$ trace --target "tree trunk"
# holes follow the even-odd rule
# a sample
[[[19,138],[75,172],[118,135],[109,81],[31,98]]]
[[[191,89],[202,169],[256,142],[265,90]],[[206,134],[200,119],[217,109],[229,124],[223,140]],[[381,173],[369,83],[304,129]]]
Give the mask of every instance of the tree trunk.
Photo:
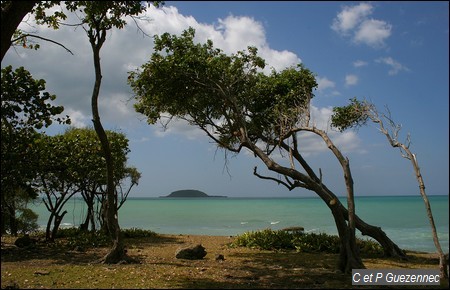
[[[356,242],[351,242],[352,237],[346,221],[344,213],[339,206],[340,202],[331,192],[327,191],[325,186],[321,183],[301,173],[293,168],[289,168],[283,167],[276,163],[259,148],[251,142],[244,140],[243,145],[255,153],[266,165],[269,170],[273,171],[296,180],[302,181],[305,188],[312,190],[318,194],[325,202],[330,209],[334,218],[340,239],[340,252],[339,261],[337,267],[341,272],[348,273],[353,269],[360,269],[365,268],[359,255],[359,251],[356,247]],[[347,217],[348,219],[348,212],[346,212]]]
[[[11,235],[16,236],[17,236],[18,232],[17,220],[16,215],[16,210],[14,206],[7,206],[8,210],[9,219],[9,223],[10,231]]]
[[[4,7],[2,3],[1,22],[1,59],[2,61],[6,53],[9,49],[11,45],[11,40],[14,33],[21,22],[26,15],[31,11],[34,6],[38,1],[10,1]]]
[[[352,234],[350,229],[345,221],[349,219],[349,214],[347,210],[342,204],[334,193],[330,191],[312,171],[301,157],[297,155],[299,161],[307,172],[313,176],[308,176],[294,169],[281,166],[268,157],[262,150],[247,140],[243,139],[242,144],[256,154],[262,160],[269,170],[291,178],[302,183],[302,187],[306,188],[315,192],[327,205],[330,209],[334,217],[341,243],[341,248],[338,269],[343,272],[351,271],[351,269],[358,269],[365,268],[360,257],[358,247],[357,249],[356,240],[351,238]],[[366,233],[378,241],[384,249],[385,253],[389,253],[390,256],[399,257],[405,257],[405,255],[385,234],[381,229],[365,224],[355,213],[354,218],[355,227],[361,230],[360,227],[364,230],[363,234]]]
[[[65,214],[67,214],[67,213],[66,209],[61,215],[57,214],[55,215],[54,224],[53,228],[51,232],[51,241],[54,241],[55,239],[61,223]]]
[[[92,29],[88,31],[89,38],[93,51],[95,74],[95,83],[92,95],[92,100],[91,104],[92,108],[94,128],[100,140],[103,152],[105,156],[107,175],[107,195],[106,220],[108,231],[113,243],[113,245],[109,253],[103,258],[103,262],[109,264],[114,264],[120,262],[126,257],[123,239],[120,232],[120,228],[118,220],[118,214],[115,195],[113,159],[108,139],[105,131],[101,123],[98,108],[98,99],[101,83],[100,49],[106,38],[106,30],[98,29],[95,33]]]
[[[356,228],[360,231],[362,235],[368,236],[376,240],[382,247],[386,256],[391,257],[406,259],[406,255],[403,250],[398,247],[385,233],[381,228],[368,224],[361,219],[355,214],[355,220]],[[347,209],[339,202],[339,206],[344,213],[347,214]]]

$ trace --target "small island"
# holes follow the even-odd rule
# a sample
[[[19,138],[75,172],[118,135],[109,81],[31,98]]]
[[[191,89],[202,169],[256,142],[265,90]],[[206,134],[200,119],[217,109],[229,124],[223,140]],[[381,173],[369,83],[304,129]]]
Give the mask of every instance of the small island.
[[[225,198],[228,196],[221,196],[213,195],[209,195],[203,192],[202,191],[189,189],[190,190],[181,190],[175,191],[166,196],[159,196],[162,198],[194,198],[192,197],[199,198],[203,198],[216,197]]]

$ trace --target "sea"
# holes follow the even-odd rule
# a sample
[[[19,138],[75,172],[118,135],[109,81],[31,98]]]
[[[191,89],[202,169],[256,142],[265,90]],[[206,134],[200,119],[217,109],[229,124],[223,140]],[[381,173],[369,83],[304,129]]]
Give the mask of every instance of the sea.
[[[162,234],[234,236],[249,232],[267,229],[279,230],[288,227],[300,226],[304,228],[305,232],[337,234],[336,227],[331,212],[323,201],[319,198],[237,198],[233,197],[223,198],[217,197],[211,198],[133,198],[129,197],[119,211],[119,223],[121,228],[135,228],[149,230]],[[426,252],[436,252],[429,220],[422,197],[418,196],[385,196],[355,197],[356,214],[368,224],[380,227],[395,243],[403,249]],[[449,195],[434,195],[428,197],[438,234],[440,244],[444,252],[449,253]],[[68,212],[64,217],[61,227],[69,227],[78,226],[84,219],[86,208],[83,200],[75,198],[67,202],[64,209]],[[43,202],[37,202],[30,207],[39,215],[38,223],[41,228],[45,228],[49,214]],[[371,239],[363,236],[357,231],[358,238]],[[346,206],[346,198],[340,198],[342,203]]]

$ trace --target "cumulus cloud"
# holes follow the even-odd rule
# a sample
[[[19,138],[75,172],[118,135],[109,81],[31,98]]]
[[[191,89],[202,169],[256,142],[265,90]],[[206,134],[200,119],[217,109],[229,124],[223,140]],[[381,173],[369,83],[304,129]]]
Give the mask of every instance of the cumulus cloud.
[[[324,96],[330,96],[328,95],[336,96],[341,94],[336,90],[335,91],[336,83],[330,80],[326,77],[317,77],[316,79],[317,85],[318,83],[317,92]]]
[[[346,86],[350,86],[355,85],[358,83],[358,77],[356,75],[350,74],[351,75],[346,75],[345,80]]]
[[[373,6],[368,3],[360,3],[359,5],[353,6],[344,6],[341,12],[338,13],[331,26],[331,29],[343,36],[350,37],[354,43],[361,44],[365,44],[371,47],[376,48],[385,47],[385,40],[391,35],[392,25],[382,20],[373,19],[369,18],[373,11]]]
[[[317,77],[316,79],[318,86],[318,91],[323,91],[327,89],[330,89],[335,88],[335,82],[334,82],[330,80],[326,77]]]
[[[355,33],[354,38],[355,43],[361,43],[366,44],[372,47],[382,47],[385,45],[385,41],[391,34],[392,26],[384,21],[371,19],[368,19],[363,22]]]
[[[410,71],[409,68],[408,68],[397,61],[390,57],[386,57],[382,58],[379,58],[375,60],[375,62],[384,64],[389,66],[390,68],[388,72],[389,75],[395,75],[402,71]]]
[[[167,32],[173,34],[180,34],[189,27],[196,29],[196,35],[195,40],[199,42],[204,42],[208,39],[212,40],[215,46],[221,49],[227,54],[231,54],[241,50],[245,50],[250,46],[254,46],[258,49],[258,53],[266,60],[267,66],[264,72],[270,72],[271,68],[278,70],[301,63],[301,59],[294,53],[286,50],[280,51],[272,49],[267,41],[265,29],[262,23],[251,17],[230,15],[224,18],[217,19],[217,25],[211,24],[198,23],[192,16],[185,16],[179,13],[177,8],[172,6],[164,7],[161,10],[151,6],[147,13],[148,18],[153,19],[145,25],[145,32],[151,35]]]
[[[364,18],[371,14],[373,9],[372,5],[366,3],[362,3],[354,7],[345,6],[338,14],[333,21],[331,28],[335,31],[342,34],[348,34],[359,25]]]
[[[69,115],[71,120],[71,126],[78,128],[82,128],[87,127],[92,124],[91,119],[93,119],[89,116],[84,114],[83,112],[69,108],[65,108],[63,115]]]

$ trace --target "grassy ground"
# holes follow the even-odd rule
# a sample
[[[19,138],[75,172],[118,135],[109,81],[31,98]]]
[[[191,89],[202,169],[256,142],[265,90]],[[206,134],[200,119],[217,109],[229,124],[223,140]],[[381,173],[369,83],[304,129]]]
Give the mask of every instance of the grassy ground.
[[[126,239],[128,255],[139,260],[140,264],[129,264],[107,265],[94,262],[107,253],[108,248],[93,248],[81,251],[70,250],[61,244],[51,245],[40,243],[34,248],[24,249],[14,246],[14,239],[10,237],[2,237],[1,256],[1,288],[75,288],[86,289],[99,288],[108,289],[117,288],[121,289],[140,288],[224,289],[297,288],[358,288],[351,285],[351,277],[335,271],[337,256],[333,254],[284,252],[266,251],[239,247],[235,248],[229,246],[234,238],[230,237],[179,235],[158,235],[150,238]],[[414,269],[437,268],[438,260],[436,254],[408,253],[410,258],[407,262],[394,259],[363,258],[365,266],[371,269],[385,269],[389,268],[402,269]],[[207,255],[203,260],[182,260],[174,258],[177,248],[198,243],[206,247]],[[225,261],[215,260],[218,254],[224,255]]]

